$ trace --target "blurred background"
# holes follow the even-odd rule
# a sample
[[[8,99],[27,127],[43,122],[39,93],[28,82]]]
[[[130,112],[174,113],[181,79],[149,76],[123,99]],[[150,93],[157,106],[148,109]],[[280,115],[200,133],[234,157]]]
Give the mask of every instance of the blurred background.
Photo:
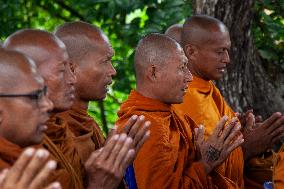
[[[112,62],[118,73],[115,79],[108,96],[104,102],[89,102],[89,113],[101,126],[105,133],[113,126],[117,117],[116,113],[120,105],[127,97],[131,89],[135,87],[135,78],[133,68],[133,58],[135,47],[140,38],[146,34],[153,32],[163,33],[171,24],[183,23],[186,18],[197,13],[206,14],[216,17],[224,22],[230,30],[232,43],[231,56],[231,64],[222,80],[216,83],[230,105],[237,111],[244,111],[253,107],[256,113],[266,117],[273,111],[279,111],[284,113],[284,16],[284,0],[197,0],[67,0],[0,0],[0,37],[2,41],[13,32],[25,28],[37,28],[52,32],[57,26],[65,22],[79,20],[86,21],[102,28],[109,38],[116,53]]]

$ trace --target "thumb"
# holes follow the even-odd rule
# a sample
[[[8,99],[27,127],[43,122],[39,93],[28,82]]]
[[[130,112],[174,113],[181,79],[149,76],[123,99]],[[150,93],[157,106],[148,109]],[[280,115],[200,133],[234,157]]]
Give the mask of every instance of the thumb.
[[[255,124],[255,117],[252,113],[248,113],[246,117],[246,128],[249,129],[253,129],[253,128]]]
[[[199,127],[195,129],[197,131],[194,133],[198,133],[196,135],[196,140],[198,144],[202,144],[204,140],[204,132],[205,130],[203,125],[199,125]]]

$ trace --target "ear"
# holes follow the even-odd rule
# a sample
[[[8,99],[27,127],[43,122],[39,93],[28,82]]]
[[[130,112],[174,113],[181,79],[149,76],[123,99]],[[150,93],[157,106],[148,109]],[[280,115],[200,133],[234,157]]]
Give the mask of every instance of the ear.
[[[191,44],[187,44],[186,46],[185,44],[184,51],[189,61],[190,60],[196,60],[196,55],[198,54],[198,50],[196,46]]]
[[[152,65],[148,67],[147,72],[147,76],[150,81],[155,81],[157,78],[157,66],[153,65]]]
[[[2,124],[3,120],[3,112],[4,111],[0,110],[0,126]]]

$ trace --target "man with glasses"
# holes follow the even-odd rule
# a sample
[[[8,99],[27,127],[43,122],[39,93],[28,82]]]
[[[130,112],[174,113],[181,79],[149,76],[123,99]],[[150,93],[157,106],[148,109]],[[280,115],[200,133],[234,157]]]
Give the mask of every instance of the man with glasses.
[[[49,155],[48,151],[41,149],[36,150],[32,148],[28,148],[22,153],[24,147],[38,144],[43,141],[44,133],[47,129],[46,122],[49,117],[48,112],[52,110],[53,106],[52,102],[46,97],[47,89],[42,78],[37,72],[34,62],[20,53],[0,48],[0,171],[2,171],[0,177],[0,188],[3,189],[9,188],[26,189],[32,188],[36,189],[41,188],[46,184],[46,179],[56,167],[56,162],[52,160],[48,160]],[[59,183],[53,183],[51,187],[60,188]],[[19,160],[15,161],[20,157]]]

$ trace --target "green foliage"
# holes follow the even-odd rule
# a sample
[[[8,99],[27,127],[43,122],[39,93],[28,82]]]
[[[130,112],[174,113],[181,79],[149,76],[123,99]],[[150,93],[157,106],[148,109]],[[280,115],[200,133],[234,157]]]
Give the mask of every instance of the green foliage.
[[[113,59],[113,64],[117,71],[117,75],[114,79],[114,84],[110,91],[110,96],[107,97],[104,103],[105,114],[109,129],[112,126],[117,118],[116,113],[119,108],[120,103],[124,101],[132,88],[135,88],[135,79],[133,69],[133,58],[135,46],[140,38],[146,34],[153,32],[164,32],[168,26],[178,23],[183,23],[184,19],[192,14],[191,0],[67,0],[2,0],[0,4],[0,25],[1,23],[0,38],[3,40],[12,33],[20,29],[27,28],[37,28],[46,30],[51,32],[59,25],[67,21],[81,20],[100,26],[108,36],[115,50],[115,55]],[[256,43],[262,56],[271,61],[276,61],[283,64],[283,55],[284,49],[283,45],[284,29],[283,13],[284,7],[283,0],[265,0],[257,2],[256,10],[255,25],[253,31]],[[89,112],[102,126],[101,111],[96,102],[90,102],[89,107]],[[266,10],[272,11],[269,15]],[[106,131],[108,128],[102,128]]]
[[[284,0],[263,0],[257,2],[255,7],[256,12],[254,22],[253,32],[255,40],[255,43],[258,48],[260,55],[265,59],[276,64],[280,64],[284,70],[284,58],[283,54],[284,50]]]

